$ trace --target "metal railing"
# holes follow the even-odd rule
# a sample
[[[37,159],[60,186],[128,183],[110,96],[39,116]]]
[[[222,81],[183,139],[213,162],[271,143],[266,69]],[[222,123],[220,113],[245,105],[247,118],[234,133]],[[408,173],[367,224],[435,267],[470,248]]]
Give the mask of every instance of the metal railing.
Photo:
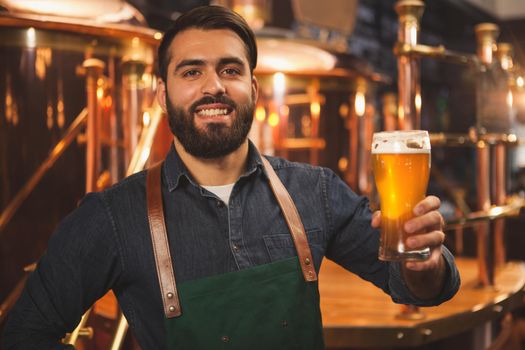
[[[78,135],[86,123],[88,111],[85,107],[78,115],[66,131],[65,135],[63,137],[53,148],[46,159],[42,163],[31,177],[12,199],[6,207],[0,216],[0,236],[1,236],[6,226],[25,200],[31,193],[43,177]]]
[[[87,110],[85,107],[77,116],[66,131],[62,138],[53,148],[46,159],[45,159],[34,173],[8,204],[0,216],[0,237],[3,233],[5,228],[27,198],[46,174],[80,133],[87,122]],[[26,282],[28,273],[34,268],[34,264],[23,269],[27,273],[19,280],[14,288],[0,305],[0,324],[3,322],[5,317],[21,294]]]
[[[126,173],[126,177],[144,169],[150,156],[154,138],[163,115],[163,112],[158,104],[154,104],[147,112],[149,115],[149,122],[143,126],[140,138],[134,151]],[[119,350],[121,347],[127,332],[128,326],[127,320],[121,311],[119,313],[117,326],[110,350]],[[75,330],[71,334],[67,336],[64,343],[74,345],[79,336],[86,336],[91,337],[93,334],[91,327],[86,326],[87,319],[91,309],[89,309],[83,316],[81,321]]]

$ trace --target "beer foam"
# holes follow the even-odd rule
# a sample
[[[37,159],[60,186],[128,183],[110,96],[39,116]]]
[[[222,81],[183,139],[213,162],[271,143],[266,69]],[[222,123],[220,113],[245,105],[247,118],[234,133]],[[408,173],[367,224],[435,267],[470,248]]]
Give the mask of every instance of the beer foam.
[[[374,133],[371,149],[372,154],[396,154],[403,153],[401,154],[430,153],[431,148],[427,131],[417,130],[410,131],[394,131]]]

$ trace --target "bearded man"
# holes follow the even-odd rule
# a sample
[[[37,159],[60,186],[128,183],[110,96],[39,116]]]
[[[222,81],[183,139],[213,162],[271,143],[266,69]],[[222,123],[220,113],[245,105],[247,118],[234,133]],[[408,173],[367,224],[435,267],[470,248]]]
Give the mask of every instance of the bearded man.
[[[76,327],[84,311],[112,288],[132,331],[143,349],[217,349],[225,346],[236,349],[323,349],[322,327],[317,286],[317,273],[325,256],[384,290],[395,302],[419,305],[436,305],[452,297],[459,287],[459,276],[451,254],[442,244],[444,239],[438,198],[429,195],[413,209],[417,216],[406,224],[405,230],[413,235],[407,245],[411,248],[431,247],[431,255],[427,261],[404,263],[378,261],[380,213],[372,215],[366,198],[358,196],[329,169],[262,156],[247,138],[258,93],[258,84],[253,72],[256,66],[257,50],[253,33],[241,17],[222,7],[209,6],[195,9],[178,18],[164,37],[159,49],[158,101],[167,112],[174,137],[173,146],[162,164],[127,178],[106,191],[88,194],[81,205],[61,223],[9,318],[5,332],[5,349],[47,349],[60,347],[59,339]]]

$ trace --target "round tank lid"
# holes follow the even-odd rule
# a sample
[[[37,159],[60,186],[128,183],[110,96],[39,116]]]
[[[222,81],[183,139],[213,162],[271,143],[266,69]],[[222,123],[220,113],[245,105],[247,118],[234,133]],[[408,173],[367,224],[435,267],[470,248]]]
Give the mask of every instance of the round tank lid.
[[[286,72],[313,70],[328,71],[334,68],[336,61],[336,57],[329,52],[317,47],[292,41],[279,39],[257,38],[258,49],[259,53],[258,64],[258,69],[263,70],[272,70]]]
[[[91,20],[98,23],[118,23],[134,21],[142,24],[146,23],[143,16],[139,11],[129,4],[122,0],[85,0],[81,1],[71,0],[0,0],[0,6],[4,8],[11,14],[34,14],[57,17]]]

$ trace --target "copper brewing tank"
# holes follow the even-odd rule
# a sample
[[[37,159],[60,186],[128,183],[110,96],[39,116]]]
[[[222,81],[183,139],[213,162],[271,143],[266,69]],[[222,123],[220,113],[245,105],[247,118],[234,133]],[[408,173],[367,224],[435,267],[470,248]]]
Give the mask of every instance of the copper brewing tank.
[[[5,11],[0,13],[0,54],[3,63],[0,68],[0,302],[3,307],[10,294],[24,278],[24,267],[36,261],[46,249],[48,239],[58,222],[75,208],[84,193],[112,183],[123,177],[130,156],[129,152],[142,124],[142,110],[153,101],[154,76],[153,61],[160,34],[145,27],[143,18],[135,9],[121,1],[64,2],[63,0],[45,0],[37,2],[2,0],[0,5]],[[96,100],[97,111],[87,111],[90,98]],[[94,125],[87,122],[92,114],[98,118]],[[88,129],[96,127],[96,142],[92,143],[94,133]],[[0,311],[0,322],[5,316],[5,309]],[[53,157],[53,152],[61,153],[59,157]]]

